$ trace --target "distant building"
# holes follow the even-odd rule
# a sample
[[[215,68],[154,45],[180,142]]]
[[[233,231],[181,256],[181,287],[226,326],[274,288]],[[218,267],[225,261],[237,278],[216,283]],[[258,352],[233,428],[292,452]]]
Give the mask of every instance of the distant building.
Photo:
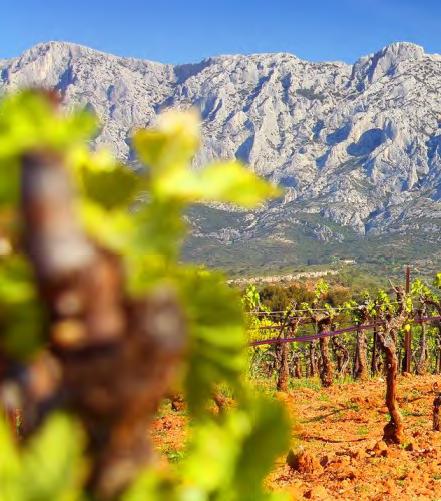
[[[352,259],[344,259],[340,260],[340,263],[348,265],[352,264],[356,264],[356,260]]]

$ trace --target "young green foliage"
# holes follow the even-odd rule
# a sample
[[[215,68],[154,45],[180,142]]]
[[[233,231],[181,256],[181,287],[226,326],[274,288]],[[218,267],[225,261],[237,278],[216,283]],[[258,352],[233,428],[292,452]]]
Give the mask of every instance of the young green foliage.
[[[231,411],[222,422],[207,421],[195,429],[187,454],[179,465],[179,476],[144,474],[124,496],[123,501],[145,501],[149,499],[157,501],[186,501],[190,499],[200,501],[287,501],[288,496],[265,492],[262,487],[264,477],[278,455],[283,453],[288,439],[289,424],[281,407],[276,402],[262,397],[249,401],[249,410],[237,409]]]
[[[145,296],[153,286],[160,284],[175,287],[187,318],[189,342],[185,370],[185,386],[190,413],[197,418],[193,438],[180,478],[168,481],[152,471],[142,476],[125,497],[126,501],[172,499],[222,500],[265,499],[260,483],[276,455],[282,452],[288,436],[288,423],[279,404],[251,400],[241,377],[246,367],[246,343],[245,324],[239,298],[225,283],[223,276],[181,264],[179,260],[181,243],[185,236],[184,211],[189,203],[208,202],[229,202],[249,208],[263,203],[266,198],[279,194],[275,187],[258,178],[237,161],[218,163],[197,171],[191,169],[191,162],[199,144],[199,125],[194,112],[167,113],[160,117],[156,128],[137,132],[134,137],[134,147],[146,168],[137,175],[105,151],[90,152],[84,145],[96,129],[96,119],[82,110],[67,116],[59,111],[48,94],[36,92],[24,92],[4,99],[0,106],[0,217],[0,233],[11,245],[12,252],[0,257],[0,349],[14,357],[30,357],[44,347],[47,340],[45,312],[38,298],[33,275],[18,245],[22,239],[19,206],[20,180],[20,158],[36,151],[54,152],[68,169],[77,194],[76,213],[90,239],[119,256],[125,268],[126,288],[131,296]],[[72,500],[82,498],[80,483],[82,479],[81,441],[74,425],[66,417],[52,416],[35,438],[19,452],[5,424],[0,422],[0,485],[5,487],[0,494],[0,501]],[[235,391],[237,409],[211,421],[205,409],[213,390],[220,383],[227,383]],[[207,438],[213,439],[214,449],[207,449]],[[205,478],[207,464],[211,465],[210,475]]]
[[[233,290],[224,284],[216,274],[204,272],[190,273],[182,283],[182,293],[185,303],[191,333],[189,351],[188,367],[185,386],[188,400],[189,410],[196,416],[203,414],[204,407],[216,385],[223,382],[227,383],[240,393],[242,385],[241,374],[245,372],[247,360],[245,348],[246,341],[243,317],[239,298]]]
[[[1,342],[6,353],[17,358],[28,358],[44,341],[43,327],[45,314],[41,307],[29,265],[23,256],[15,254],[6,259],[0,261],[0,322]]]
[[[1,446],[0,463],[0,501],[39,501],[48,500],[71,501],[80,499],[81,485],[84,469],[82,456],[83,448],[83,437],[78,427],[71,419],[64,415],[54,414],[44,425],[23,451],[18,451],[11,437],[10,431],[4,421],[0,420],[0,442]]]

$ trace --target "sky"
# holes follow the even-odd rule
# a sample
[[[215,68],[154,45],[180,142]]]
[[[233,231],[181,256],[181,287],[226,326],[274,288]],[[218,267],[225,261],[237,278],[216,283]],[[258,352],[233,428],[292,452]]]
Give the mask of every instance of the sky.
[[[441,0],[190,0],[56,0],[0,0],[1,9],[0,26],[0,58],[15,57],[36,43],[52,40],[70,41],[118,55],[136,57],[168,63],[196,62],[206,57],[223,54],[274,52],[289,52],[311,61],[340,60],[352,63],[361,56],[373,52],[390,43],[398,41],[410,41],[424,46],[427,52],[441,53]]]

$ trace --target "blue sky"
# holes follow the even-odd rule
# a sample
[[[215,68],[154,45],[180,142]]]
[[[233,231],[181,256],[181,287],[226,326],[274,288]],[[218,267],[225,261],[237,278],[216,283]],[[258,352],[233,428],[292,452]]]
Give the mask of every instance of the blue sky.
[[[174,63],[193,62],[208,56],[220,54],[266,52],[290,52],[309,60],[341,60],[352,62],[360,56],[374,51],[391,42],[405,40],[423,45],[428,52],[441,52],[441,0],[204,0],[117,0],[102,1],[98,0],[2,0],[2,11],[0,21],[0,58],[16,56],[35,43],[51,40],[71,41],[116,54]]]

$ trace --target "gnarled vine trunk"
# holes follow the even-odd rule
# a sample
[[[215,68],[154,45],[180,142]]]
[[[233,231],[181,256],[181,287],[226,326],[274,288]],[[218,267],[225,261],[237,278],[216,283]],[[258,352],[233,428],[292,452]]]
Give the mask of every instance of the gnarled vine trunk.
[[[386,403],[390,416],[390,420],[384,428],[384,433],[383,437],[384,441],[398,444],[402,443],[404,436],[404,426],[403,419],[399,410],[397,399],[397,386],[398,364],[398,356],[397,358],[395,343],[386,343],[382,346],[385,352],[387,368],[386,379],[387,384],[386,391]]]
[[[371,372],[373,376],[384,373],[384,357],[382,347],[377,330],[375,330],[374,335],[375,345],[373,346],[372,353],[371,368]]]
[[[367,379],[368,375],[367,362],[367,349],[366,336],[364,331],[365,330],[361,329],[357,331],[356,351],[357,353],[357,366],[354,372],[355,379],[363,380]]]
[[[302,374],[300,359],[298,356],[297,356],[294,362],[294,376],[299,379],[303,377]]]
[[[397,379],[399,368],[399,364],[396,347],[398,331],[401,329],[407,320],[405,305],[406,296],[404,290],[400,287],[396,287],[395,291],[397,295],[398,310],[396,314],[385,313],[382,319],[384,324],[378,331],[378,338],[385,355],[386,367],[386,403],[390,416],[390,420],[384,428],[383,438],[385,442],[399,444],[403,442],[404,436],[404,425],[397,401]]]
[[[319,341],[321,356],[321,365],[320,376],[321,382],[324,387],[328,387],[333,384],[334,372],[334,365],[332,361],[330,352],[329,348],[330,338],[328,337],[321,337]],[[330,327],[330,322],[327,318],[319,321],[318,326],[319,332],[323,332]]]
[[[320,347],[322,358],[322,365],[320,373],[321,382],[324,387],[330,387],[333,383],[334,371],[334,367],[333,363],[331,359],[329,348],[329,338],[325,337],[320,339]]]
[[[283,343],[280,348],[280,356],[278,372],[277,387],[279,391],[288,391],[289,371],[289,350],[288,343]]]
[[[428,353],[427,340],[426,335],[426,331],[424,323],[421,323],[420,326],[421,331],[420,335],[419,350],[418,358],[416,366],[416,373],[419,375],[423,375],[427,373]],[[419,312],[420,317],[424,316],[425,314],[424,310]]]
[[[437,333],[436,344],[436,365],[435,370],[436,374],[440,374],[441,372],[441,323],[439,323],[437,327],[438,331]]]
[[[293,377],[298,378],[302,378],[302,374],[301,361],[300,356],[298,352],[293,351],[290,364],[290,375]]]
[[[336,367],[338,374],[342,377],[347,376],[348,367],[350,360],[350,356],[349,351],[344,344],[344,343],[338,336],[334,336],[331,341],[332,345],[332,348],[336,362]]]
[[[40,297],[48,312],[48,341],[51,347],[29,367],[23,377],[23,434],[30,434],[39,424],[54,402],[63,401],[83,423],[87,434],[91,474],[87,485],[101,497],[114,499],[150,460],[152,448],[146,431],[161,399],[165,395],[185,348],[185,320],[177,299],[171,290],[164,288],[158,289],[149,296],[133,299],[125,294],[123,265],[119,257],[97,246],[83,232],[75,210],[76,206],[74,191],[60,154],[38,151],[24,156],[21,196],[21,208],[25,239],[24,246],[36,276]]]
[[[374,327],[373,336],[372,346],[371,367],[371,372],[372,376],[375,376],[378,372],[379,353],[378,346],[378,338],[377,329],[378,328]]]
[[[277,389],[280,391],[288,391],[289,373],[290,375],[289,367],[289,363],[291,347],[289,343],[284,342],[279,345],[278,372]],[[279,337],[283,339],[286,337],[286,333],[290,333],[292,337],[297,329],[298,322],[289,318],[291,311],[288,311],[285,316],[282,323]]]
[[[316,347],[317,341],[313,341],[309,343],[309,373],[310,377],[315,377],[318,373],[319,372],[318,367],[318,363],[316,351]]]

